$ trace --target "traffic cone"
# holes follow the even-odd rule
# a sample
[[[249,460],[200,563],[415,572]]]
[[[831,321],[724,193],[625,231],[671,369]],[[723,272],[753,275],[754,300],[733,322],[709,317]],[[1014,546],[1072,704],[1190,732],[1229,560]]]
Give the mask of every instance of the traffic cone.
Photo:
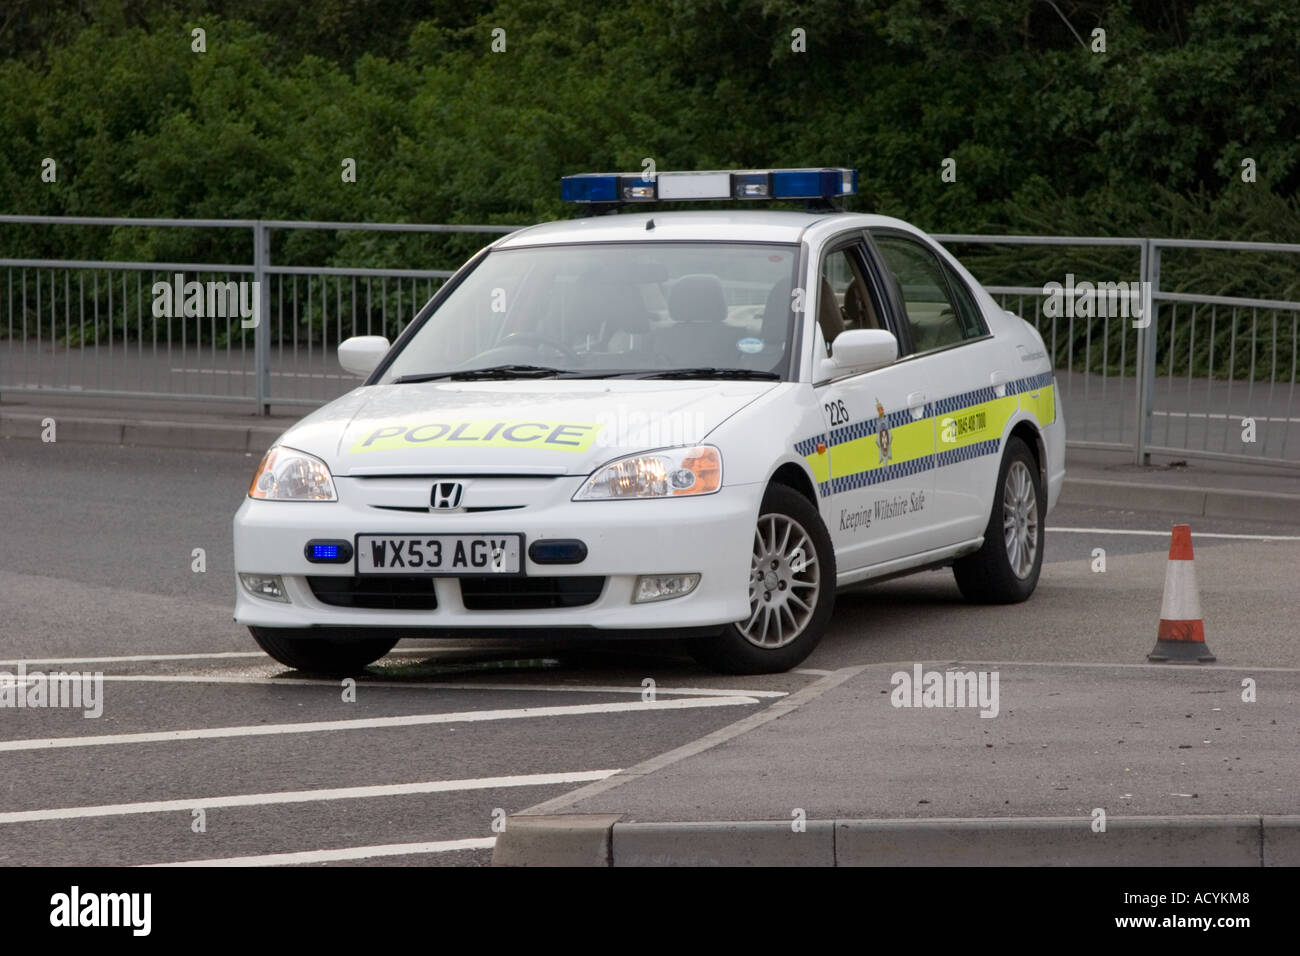
[[[1173,526],[1156,646],[1147,658],[1152,662],[1185,663],[1210,662],[1217,660],[1206,645],[1195,574],[1190,525]]]

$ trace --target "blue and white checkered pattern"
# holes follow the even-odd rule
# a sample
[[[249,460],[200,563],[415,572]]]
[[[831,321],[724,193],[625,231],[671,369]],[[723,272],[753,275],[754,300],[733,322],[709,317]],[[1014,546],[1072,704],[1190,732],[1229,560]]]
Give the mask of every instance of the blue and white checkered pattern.
[[[1002,441],[999,437],[903,462],[840,477],[832,477],[831,481],[819,483],[818,490],[822,497],[921,473],[930,469],[955,464],[1000,451]],[[797,442],[794,446],[797,454],[805,457],[813,453],[820,442],[832,447],[877,434],[882,420],[874,417],[831,431],[829,435],[823,434]],[[999,397],[992,385],[938,400],[925,406],[922,419],[950,414],[964,408],[992,401]],[[1004,392],[1007,397],[1044,388],[1054,384],[1054,374],[1050,371],[1008,382]],[[885,413],[884,420],[892,430],[915,421],[909,408]]]
[[[832,447],[876,434],[880,431],[881,418],[876,417],[833,430],[830,434],[830,446]],[[910,409],[905,409],[886,413],[884,420],[890,429],[895,429],[908,424],[934,416],[934,407],[928,404],[922,410],[919,418],[914,417]]]
[[[797,442],[794,447],[797,454],[801,456],[806,457],[816,452],[818,444],[827,444],[826,435],[822,434]]]
[[[1056,379],[1052,372],[1044,372],[1039,375],[1030,376],[1022,381],[1027,382],[1021,392],[1034,392],[1035,389],[1044,389],[1053,384]]]
[[[865,471],[832,479],[830,483],[831,493],[835,494],[928,471],[935,466],[933,455],[926,455],[908,461]]]
[[[934,413],[940,415],[949,414],[963,408],[992,401],[999,397],[995,387],[990,386],[942,399],[934,403]],[[1014,380],[1005,384],[1005,396],[1012,396],[1029,391],[1037,390],[1051,385],[1053,381],[1053,373],[1049,371],[1036,375]]]
[[[832,447],[870,436],[877,433],[879,418],[873,418],[868,420],[856,423],[840,428],[831,430],[829,443]]]
[[[949,414],[960,409],[992,401],[998,397],[993,387],[989,386],[939,400],[934,403],[935,415],[942,415]]]
[[[941,452],[936,455],[936,467],[941,467],[966,461],[999,451],[1001,439],[996,438]]]
[[[1016,380],[1007,384],[1007,395],[1013,395],[1045,388],[1053,384],[1054,376],[1052,372],[1048,371],[1037,375]]]

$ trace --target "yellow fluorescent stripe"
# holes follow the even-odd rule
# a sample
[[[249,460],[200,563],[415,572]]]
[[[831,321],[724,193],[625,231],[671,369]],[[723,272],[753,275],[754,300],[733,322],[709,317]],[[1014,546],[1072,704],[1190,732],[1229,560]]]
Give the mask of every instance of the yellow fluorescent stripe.
[[[1038,390],[997,399],[891,429],[891,453],[887,462],[881,463],[876,434],[830,447],[825,455],[815,453],[805,457],[818,483],[880,468],[885,464],[897,464],[939,452],[1001,438],[1010,419],[1019,409],[1031,413],[1040,425],[1051,424],[1055,419],[1054,386],[1046,386]]]
[[[815,480],[819,483],[824,483],[830,480],[830,463],[828,454],[819,454],[815,452],[814,453],[804,457],[813,473]]]
[[[1055,419],[1055,409],[1054,386],[1050,385],[1035,391],[1021,393],[1019,397],[1021,409],[1030,412],[1041,425],[1045,425],[1053,423]]]
[[[1018,396],[1011,396],[967,407],[936,417],[937,447],[939,452],[958,448],[984,441],[1001,438],[1007,423],[1020,406]]]
[[[834,446],[829,451],[831,474],[837,478],[923,457],[933,453],[933,419],[923,419],[890,430],[890,456],[885,462],[881,461],[879,448],[875,434]]]

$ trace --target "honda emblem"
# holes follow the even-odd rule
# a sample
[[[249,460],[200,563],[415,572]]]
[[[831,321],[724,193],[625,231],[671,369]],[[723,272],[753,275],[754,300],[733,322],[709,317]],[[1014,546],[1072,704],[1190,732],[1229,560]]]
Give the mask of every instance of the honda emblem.
[[[462,482],[446,481],[433,484],[431,495],[431,508],[435,510],[451,510],[459,508],[463,493],[463,486]]]

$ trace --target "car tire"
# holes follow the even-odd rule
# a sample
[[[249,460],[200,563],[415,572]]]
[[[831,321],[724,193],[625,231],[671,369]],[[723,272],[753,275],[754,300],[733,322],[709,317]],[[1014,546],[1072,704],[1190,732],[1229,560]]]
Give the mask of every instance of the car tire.
[[[816,508],[806,497],[788,486],[776,484],[769,486],[761,504],[755,530],[750,573],[751,614],[748,619],[727,625],[719,636],[695,640],[692,650],[697,661],[712,669],[733,675],[784,672],[804,661],[817,645],[829,623],[834,604],[836,571],[831,539]]]
[[[953,563],[953,572],[958,587],[966,601],[984,604],[1002,604],[1023,602],[1034,592],[1040,574],[1045,538],[1046,499],[1037,462],[1026,443],[1014,435],[1007,441],[983,545],[980,550]]]
[[[281,664],[302,671],[337,676],[357,673],[386,654],[396,645],[398,638],[333,638],[322,636],[305,636],[311,633],[304,629],[271,628],[250,626],[249,630],[254,640],[264,651]]]

